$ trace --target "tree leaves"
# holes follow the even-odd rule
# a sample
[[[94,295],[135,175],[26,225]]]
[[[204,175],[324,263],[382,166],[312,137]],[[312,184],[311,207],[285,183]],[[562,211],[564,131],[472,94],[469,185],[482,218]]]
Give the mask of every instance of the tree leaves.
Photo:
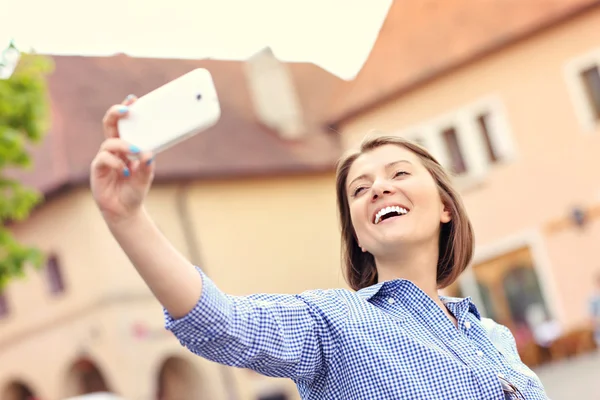
[[[42,56],[23,54],[19,64],[14,73],[9,79],[0,80],[0,291],[12,278],[23,277],[27,266],[40,267],[44,261],[42,253],[38,250],[20,243],[14,238],[7,226],[10,222],[25,220],[32,210],[42,199],[41,194],[30,188],[25,187],[19,182],[6,176],[5,171],[10,168],[29,168],[32,162],[27,145],[40,141],[48,127],[49,103],[46,81],[46,76],[53,68],[51,60]]]

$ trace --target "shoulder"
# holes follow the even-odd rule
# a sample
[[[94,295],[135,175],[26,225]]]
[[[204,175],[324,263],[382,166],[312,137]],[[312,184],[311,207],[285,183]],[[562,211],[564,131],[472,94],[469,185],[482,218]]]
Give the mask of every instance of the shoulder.
[[[515,339],[511,331],[507,327],[496,322],[489,318],[481,318],[481,322],[488,335],[489,338],[492,343],[501,354],[512,369],[534,380],[541,386],[541,382],[533,370],[523,363],[520,357],[517,347]]]
[[[296,296],[312,306],[323,309],[333,308],[337,309],[341,307],[347,310],[350,304],[357,295],[355,293],[345,289],[334,289],[318,289],[305,291]]]
[[[515,338],[510,330],[505,326],[500,324],[489,318],[481,318],[481,323],[485,330],[489,339],[498,351],[503,355],[506,360],[513,364],[519,364],[521,361],[518,351]]]
[[[246,299],[251,301],[256,304],[270,305],[277,308],[286,309],[304,308],[310,311],[314,314],[323,316],[340,317],[347,315],[352,297],[357,296],[352,292],[345,289],[315,289],[304,291],[298,294],[270,294],[264,293],[238,297],[239,296],[231,296],[240,299]]]
[[[481,323],[487,334],[489,338],[492,342],[500,351],[504,353],[503,349],[504,350],[509,349],[512,351],[514,347],[516,350],[516,343],[513,335],[509,329],[505,326],[500,324],[489,318],[481,317]]]

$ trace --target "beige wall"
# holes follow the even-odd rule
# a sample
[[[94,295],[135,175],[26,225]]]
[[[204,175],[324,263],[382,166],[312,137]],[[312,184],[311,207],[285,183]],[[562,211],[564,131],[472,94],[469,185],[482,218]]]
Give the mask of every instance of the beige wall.
[[[204,399],[224,398],[225,377],[223,368],[192,355],[163,329],[162,311],[107,231],[87,190],[81,189],[65,194],[41,207],[28,221],[13,230],[19,239],[58,254],[66,282],[67,292],[54,298],[48,293],[43,272],[30,272],[26,280],[14,282],[6,289],[12,311],[8,318],[0,320],[0,391],[7,382],[17,379],[25,381],[43,399],[57,400],[65,395],[68,371],[74,361],[87,353],[96,362],[112,389],[132,399],[152,399],[160,365],[168,356],[175,355],[192,361],[197,367],[206,391]],[[339,263],[339,244],[332,174],[274,179],[201,183],[191,185],[186,192],[176,185],[153,187],[147,207],[161,229],[185,255],[189,255],[177,206],[177,196],[184,196],[205,269],[222,289],[233,294],[260,292],[297,292],[317,287],[344,286]],[[241,399],[251,399],[253,376],[241,370],[228,369]],[[152,338],[137,340],[131,330],[139,321],[152,330]]]
[[[592,243],[600,243],[600,233],[595,226],[584,232],[567,231],[550,235],[543,230],[545,225],[566,216],[570,207],[576,204],[592,205],[600,201],[600,129],[593,133],[585,132],[578,120],[564,74],[565,63],[591,50],[600,48],[600,9],[582,17],[460,69],[361,115],[340,127],[347,146],[354,146],[373,128],[393,134],[450,112],[487,96],[496,96],[503,104],[516,148],[516,156],[510,163],[492,169],[482,184],[462,192],[475,227],[479,247],[488,250],[497,245],[501,247],[516,237],[529,237],[534,239],[521,241],[536,243],[539,262],[539,271],[557,316],[567,325],[581,322],[585,318],[587,294],[592,290],[590,272],[600,269],[600,260]]]

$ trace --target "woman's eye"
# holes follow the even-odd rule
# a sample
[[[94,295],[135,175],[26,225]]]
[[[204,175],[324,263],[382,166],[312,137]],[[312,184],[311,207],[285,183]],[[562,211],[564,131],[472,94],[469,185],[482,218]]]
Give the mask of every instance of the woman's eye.
[[[394,174],[394,178],[405,175],[408,175],[408,172],[404,171],[398,171]]]
[[[353,196],[356,196],[362,192],[365,188],[366,187],[359,187],[355,189],[353,193]]]

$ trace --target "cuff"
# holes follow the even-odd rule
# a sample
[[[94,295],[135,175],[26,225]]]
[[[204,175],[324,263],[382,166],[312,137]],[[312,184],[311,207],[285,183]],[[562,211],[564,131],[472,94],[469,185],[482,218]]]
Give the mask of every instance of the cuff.
[[[208,278],[200,268],[195,267],[202,279],[202,292],[199,300],[195,307],[186,315],[178,319],[174,319],[163,307],[165,322],[165,328],[173,333],[180,341],[188,343],[197,343],[213,339],[224,334],[227,330],[229,318],[231,314],[231,303],[227,296],[217,288],[215,284]]]

